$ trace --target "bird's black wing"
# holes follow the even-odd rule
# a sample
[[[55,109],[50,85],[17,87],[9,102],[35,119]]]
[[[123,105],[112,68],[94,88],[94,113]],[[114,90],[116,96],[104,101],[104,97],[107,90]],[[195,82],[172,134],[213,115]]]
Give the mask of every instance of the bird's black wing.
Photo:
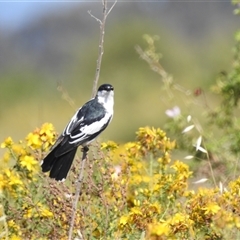
[[[107,126],[111,119],[106,113],[105,108],[94,99],[92,99],[80,108],[72,118],[66,127],[62,134],[63,139],[60,144],[61,146],[56,152],[56,156],[60,156],[73,149],[77,146],[84,144],[92,140],[104,130]]]

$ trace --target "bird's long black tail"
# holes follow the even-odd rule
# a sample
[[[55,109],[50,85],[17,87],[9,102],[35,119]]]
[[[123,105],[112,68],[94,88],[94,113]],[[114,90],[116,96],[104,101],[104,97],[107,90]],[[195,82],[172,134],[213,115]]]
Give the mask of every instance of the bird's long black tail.
[[[50,177],[53,178],[58,181],[61,181],[66,179],[68,173],[73,161],[75,155],[77,150],[77,147],[74,148],[70,151],[60,156],[55,156],[57,155],[56,153],[58,149],[60,146],[56,146],[43,160],[43,162],[41,166],[43,172],[47,172],[50,171]]]

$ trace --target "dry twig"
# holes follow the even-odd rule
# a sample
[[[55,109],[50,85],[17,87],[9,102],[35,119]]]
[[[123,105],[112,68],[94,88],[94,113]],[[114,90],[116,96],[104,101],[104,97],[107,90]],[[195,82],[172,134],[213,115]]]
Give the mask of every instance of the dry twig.
[[[102,2],[103,6],[103,19],[101,20],[96,17],[89,11],[88,12],[92,18],[93,17],[100,25],[100,32],[99,45],[99,49],[97,63],[95,77],[93,82],[92,97],[92,98],[96,95],[98,82],[99,81],[100,71],[101,66],[102,58],[104,51],[104,46],[103,48],[104,42],[105,30],[105,26],[107,17],[117,2],[117,0],[115,0],[115,1],[109,10],[107,8],[107,0],[103,0]]]

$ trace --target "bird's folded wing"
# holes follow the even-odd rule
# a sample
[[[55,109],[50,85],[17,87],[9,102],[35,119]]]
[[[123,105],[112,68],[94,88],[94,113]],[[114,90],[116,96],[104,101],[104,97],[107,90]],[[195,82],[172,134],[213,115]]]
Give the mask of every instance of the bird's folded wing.
[[[106,128],[112,117],[107,113],[100,103],[97,107],[96,104],[89,101],[86,108],[86,104],[76,112],[76,113],[70,121],[63,132],[62,135],[63,138],[61,143],[61,148],[58,149],[57,154],[59,156],[69,151],[74,147],[84,144],[92,140],[101,132]]]

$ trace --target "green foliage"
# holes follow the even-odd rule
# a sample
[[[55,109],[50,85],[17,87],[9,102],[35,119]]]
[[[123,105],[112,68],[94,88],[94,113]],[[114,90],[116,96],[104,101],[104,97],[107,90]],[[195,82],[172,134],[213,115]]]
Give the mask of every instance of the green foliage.
[[[240,125],[239,118],[240,80],[240,45],[239,30],[235,35],[235,46],[233,50],[234,55],[233,58],[232,69],[228,72],[221,72],[218,77],[215,84],[211,89],[220,102],[219,106],[213,107],[209,104],[210,93],[200,86],[194,90],[188,89],[178,83],[164,68],[161,62],[161,54],[157,52],[156,43],[158,39],[156,36],[152,37],[147,35],[143,36],[148,46],[144,49],[138,46],[137,50],[142,59],[148,63],[152,70],[158,73],[161,78],[163,85],[162,91],[167,93],[167,99],[163,99],[175,105],[175,107],[166,111],[166,113],[169,118],[164,127],[168,132],[176,141],[179,150],[187,154],[186,159],[196,159],[195,164],[195,168],[210,168],[210,171],[204,173],[206,177],[212,179],[215,185],[220,181],[226,181],[226,179],[234,179],[238,172],[238,158],[240,151],[239,145],[240,143]],[[179,98],[186,105],[181,112]],[[201,170],[198,170],[196,175],[202,175]]]
[[[225,127],[230,128],[234,127],[236,121],[235,114],[235,110],[237,109],[240,97],[240,39],[239,34],[240,36],[240,31],[238,31],[235,36],[236,43],[234,48],[234,52],[233,67],[231,73],[222,72],[219,76],[216,84],[213,89],[215,93],[221,96],[222,100],[220,104],[219,108],[214,111],[210,115],[214,124],[217,124],[220,128]]]
[[[235,6],[236,6],[238,7],[234,10],[234,14],[238,15],[237,14],[239,15],[240,13],[240,6],[239,8],[240,4],[240,1],[238,0],[232,0],[232,4]]]
[[[192,174],[187,165],[179,160],[171,161],[171,152],[177,145],[167,137],[165,132],[159,129],[145,127],[138,130],[136,140],[120,146],[111,141],[101,144],[101,151],[98,146],[92,154],[93,161],[88,161],[82,193],[77,211],[74,232],[75,237],[86,239],[225,239],[230,238],[235,240],[239,233],[240,223],[240,196],[239,191],[240,179],[231,182],[227,185],[216,188],[192,190],[188,185]],[[11,138],[7,138],[1,146],[7,150],[5,155],[1,162],[0,181],[1,200],[6,216],[5,239],[67,239],[70,219],[72,212],[72,189],[77,178],[76,165],[72,170],[66,185],[43,177],[39,172],[37,161],[53,143],[56,135],[51,124],[45,124],[40,128],[29,134],[26,139],[19,144],[14,143]],[[7,163],[10,159],[14,161],[11,168]],[[79,159],[75,162],[79,165]],[[0,215],[4,216],[3,210]]]

